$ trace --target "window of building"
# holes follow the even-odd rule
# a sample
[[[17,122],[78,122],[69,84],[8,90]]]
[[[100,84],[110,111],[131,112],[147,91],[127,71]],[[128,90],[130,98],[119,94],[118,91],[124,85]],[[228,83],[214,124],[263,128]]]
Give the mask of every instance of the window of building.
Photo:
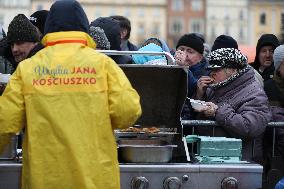
[[[42,4],[38,4],[36,9],[39,10],[43,10],[43,5]]]
[[[116,11],[115,8],[111,8],[109,12],[109,15],[116,15]]]
[[[242,20],[244,19],[244,14],[242,9],[239,14],[239,19]]]
[[[230,37],[229,25],[225,25],[225,33],[224,31],[225,35],[229,35]]]
[[[261,13],[260,16],[260,23],[261,25],[265,25],[266,23],[266,14],[265,13]]]
[[[202,0],[192,0],[191,3],[191,7],[193,11],[201,11],[203,9],[203,5]]]
[[[244,35],[243,26],[240,26],[239,35],[239,39],[242,40],[244,39]]]
[[[127,7],[124,12],[124,16],[126,17],[130,17],[131,14],[129,9]]]
[[[141,7],[138,11],[138,16],[140,17],[144,17],[145,13],[144,14],[144,9],[142,8]]]
[[[143,23],[139,23],[138,26],[138,33],[139,35],[143,35],[144,37],[145,31],[145,27]]]
[[[153,12],[153,16],[156,17],[160,17],[161,16],[161,12],[160,9],[154,9]]]
[[[155,36],[159,36],[160,34],[160,24],[158,23],[154,23],[153,26],[152,34]]]
[[[4,16],[2,15],[0,15],[0,31],[2,35],[2,30],[4,23]]]
[[[231,20],[230,19],[229,15],[227,15],[223,18],[227,21]]]
[[[177,11],[182,11],[184,6],[183,0],[172,0],[172,10]]]
[[[281,31],[284,32],[284,13],[281,13]]]
[[[210,34],[212,43],[216,38],[216,32],[215,25],[212,25],[211,28],[210,32],[212,32]]]
[[[171,23],[170,28],[170,33],[175,34],[181,34],[183,30],[183,25],[182,18],[173,18],[170,23]]]
[[[190,28],[189,30],[190,32],[199,33],[203,33],[204,30],[203,21],[202,19],[192,19],[190,24]]]
[[[95,11],[95,19],[101,17],[102,16],[101,13],[101,9],[97,8]]]

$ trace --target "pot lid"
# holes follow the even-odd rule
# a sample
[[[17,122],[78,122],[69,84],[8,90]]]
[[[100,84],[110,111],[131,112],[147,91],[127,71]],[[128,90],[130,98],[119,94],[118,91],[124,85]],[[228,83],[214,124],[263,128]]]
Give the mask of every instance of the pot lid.
[[[167,65],[163,66],[159,65],[136,65],[126,64],[120,66],[128,78],[132,85],[136,90],[140,96],[140,101],[142,109],[142,113],[141,117],[137,120],[136,124],[140,125],[143,127],[162,127],[173,128],[177,127],[181,125],[180,120],[180,115],[187,93],[187,74],[186,70],[182,67],[174,65]]]

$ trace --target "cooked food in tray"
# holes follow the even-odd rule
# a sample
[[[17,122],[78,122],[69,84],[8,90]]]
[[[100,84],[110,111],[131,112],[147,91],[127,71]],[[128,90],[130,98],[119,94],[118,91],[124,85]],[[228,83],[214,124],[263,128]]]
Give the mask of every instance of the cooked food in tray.
[[[160,129],[156,127],[151,127],[147,128],[143,127],[145,128],[140,127],[142,128],[138,127],[130,127],[126,129],[122,129],[118,131],[123,132],[133,132],[140,133],[138,132],[149,133],[156,133],[160,132]]]

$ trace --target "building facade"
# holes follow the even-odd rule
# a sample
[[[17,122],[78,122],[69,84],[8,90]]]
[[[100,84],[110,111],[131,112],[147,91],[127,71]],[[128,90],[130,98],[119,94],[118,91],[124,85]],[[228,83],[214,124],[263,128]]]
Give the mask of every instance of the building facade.
[[[183,34],[188,33],[199,33],[203,35],[204,35],[206,30],[205,23],[205,13],[206,9],[205,4],[206,6],[205,0],[168,0],[167,3],[167,29],[168,43],[171,48],[175,48],[175,44],[176,45],[178,40]]]
[[[166,23],[167,16],[166,12],[167,0],[156,0],[154,1],[136,0],[135,1],[131,0],[79,0],[87,15],[90,22],[94,20],[99,17],[105,17],[115,15],[121,15],[127,17],[131,22],[132,31],[131,32],[130,41],[137,45],[141,44],[145,40],[151,37],[155,37],[167,40]],[[33,12],[37,10],[46,9],[48,10],[53,2],[52,0],[32,0],[32,4],[31,8]]]
[[[249,39],[250,43],[256,45],[258,40],[262,34],[269,33],[275,34],[283,43],[284,33],[284,1],[282,0],[250,0],[249,7],[250,21],[249,19],[250,31],[250,35]]]
[[[238,41],[239,44],[247,44],[249,36],[249,31],[248,22],[249,18],[248,9],[248,0],[210,0],[206,0],[206,38],[208,43],[212,44],[216,37],[222,34],[229,35]]]
[[[5,32],[7,32],[9,24],[12,20],[17,14],[21,13],[27,16],[28,18],[30,11],[31,0],[20,0],[22,1],[14,0],[0,0],[0,28],[3,28]]]

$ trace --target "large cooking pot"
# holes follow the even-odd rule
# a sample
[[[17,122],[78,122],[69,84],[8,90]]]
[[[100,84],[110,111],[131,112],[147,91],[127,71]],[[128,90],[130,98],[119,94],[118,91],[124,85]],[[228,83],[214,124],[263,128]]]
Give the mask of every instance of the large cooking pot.
[[[129,163],[165,163],[171,161],[172,157],[173,149],[177,147],[177,145],[168,145],[165,141],[155,140],[141,140],[133,139],[135,140],[128,139],[130,140],[123,140],[119,141],[118,150],[120,157],[124,162]]]

